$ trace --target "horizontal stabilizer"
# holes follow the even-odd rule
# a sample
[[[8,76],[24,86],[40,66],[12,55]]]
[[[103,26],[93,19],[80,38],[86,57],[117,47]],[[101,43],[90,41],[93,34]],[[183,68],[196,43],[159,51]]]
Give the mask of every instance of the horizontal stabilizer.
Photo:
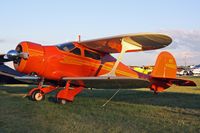
[[[165,83],[172,85],[173,84],[179,86],[196,86],[196,83],[194,81],[182,79],[172,78],[152,78],[155,80]]]

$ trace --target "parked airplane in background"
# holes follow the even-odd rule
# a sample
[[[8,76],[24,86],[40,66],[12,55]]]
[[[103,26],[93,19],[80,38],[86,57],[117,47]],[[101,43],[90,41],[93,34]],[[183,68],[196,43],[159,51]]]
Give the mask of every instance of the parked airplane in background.
[[[193,77],[194,76],[200,76],[200,64],[195,66],[192,68]]]
[[[140,88],[148,87],[156,93],[160,92],[168,88],[173,84],[183,86],[196,86],[196,84],[192,81],[176,78],[176,62],[173,56],[167,52],[161,52],[158,57],[153,71],[150,75],[138,72],[132,69],[121,62],[123,55],[127,52],[135,52],[151,50],[162,48],[167,46],[173,41],[168,35],[149,33],[145,33],[143,34],[133,34],[123,35],[99,39],[86,41],[74,42],[70,42],[58,45],[50,46],[43,46],[39,44],[31,42],[21,42],[15,49],[10,51],[6,54],[0,56],[2,62],[13,61],[15,69],[19,72],[29,75],[24,77],[15,77],[16,79],[26,81],[38,81],[38,87],[31,90],[28,95],[32,99],[38,101],[42,100],[46,94],[55,90],[62,86],[66,87],[57,93],[56,97],[60,103],[64,103],[67,101],[73,101],[75,96],[83,90],[83,88],[119,89]],[[116,59],[110,55],[112,53],[119,53],[119,57]],[[43,87],[44,82],[50,86]],[[138,57],[132,57],[133,60]],[[141,60],[146,58],[140,57]]]

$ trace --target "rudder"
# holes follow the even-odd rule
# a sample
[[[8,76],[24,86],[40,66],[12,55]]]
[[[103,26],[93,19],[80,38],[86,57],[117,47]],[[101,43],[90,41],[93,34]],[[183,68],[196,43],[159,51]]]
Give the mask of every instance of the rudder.
[[[150,79],[151,82],[150,89],[157,93],[157,92],[161,92],[166,89],[170,87],[172,84],[180,86],[196,86],[196,85],[193,81],[182,79],[177,79],[176,76],[177,67],[175,59],[169,52],[164,51],[159,54],[156,61],[155,66],[151,74]]]
[[[158,56],[155,64],[155,66],[151,74],[152,77],[159,78],[176,78],[176,74],[177,68],[175,57],[174,59],[173,55],[166,51],[161,52]]]

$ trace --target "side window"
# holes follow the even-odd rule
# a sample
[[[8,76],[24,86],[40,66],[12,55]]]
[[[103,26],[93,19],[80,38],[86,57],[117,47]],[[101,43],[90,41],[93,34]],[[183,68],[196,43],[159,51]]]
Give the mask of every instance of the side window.
[[[77,55],[81,55],[81,50],[79,48],[75,48],[69,52],[76,54]]]
[[[88,57],[96,60],[100,60],[100,55],[96,53],[86,50],[84,51],[85,57]]]

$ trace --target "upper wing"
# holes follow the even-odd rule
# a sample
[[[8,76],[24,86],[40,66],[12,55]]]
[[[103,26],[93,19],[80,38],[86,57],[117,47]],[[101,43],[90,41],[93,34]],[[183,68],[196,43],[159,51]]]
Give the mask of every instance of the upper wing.
[[[130,34],[117,36],[99,39],[86,41],[79,42],[79,44],[94,50],[105,53],[120,53],[122,48],[122,44],[131,44],[132,47],[126,52],[142,51],[151,50],[162,48],[168,46],[172,41],[172,40],[169,36],[161,34],[153,33],[144,33],[142,34]]]
[[[103,76],[101,77],[67,77],[63,78],[63,80],[68,81],[70,80],[71,82],[71,84],[78,85],[80,85],[86,88],[106,89],[126,89],[141,88],[145,88],[149,87],[150,83],[149,81],[137,78],[125,77],[107,76]]]

